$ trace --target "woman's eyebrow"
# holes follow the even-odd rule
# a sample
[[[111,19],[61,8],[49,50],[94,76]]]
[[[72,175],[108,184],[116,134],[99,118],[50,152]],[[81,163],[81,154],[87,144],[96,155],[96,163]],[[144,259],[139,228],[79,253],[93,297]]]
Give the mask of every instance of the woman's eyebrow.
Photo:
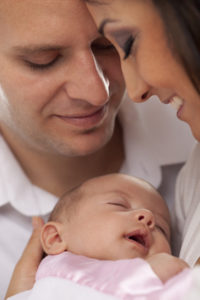
[[[107,18],[105,19],[101,22],[99,27],[98,30],[100,34],[105,35],[104,33],[105,27],[108,23],[112,23],[117,22],[117,20],[109,19],[111,18]]]

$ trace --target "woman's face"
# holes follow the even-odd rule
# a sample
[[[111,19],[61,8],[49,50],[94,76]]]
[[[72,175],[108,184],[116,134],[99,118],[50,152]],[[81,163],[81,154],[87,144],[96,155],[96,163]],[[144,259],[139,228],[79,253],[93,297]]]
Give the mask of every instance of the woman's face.
[[[119,53],[123,71],[129,95],[132,100],[136,102],[140,102],[145,101],[153,95],[157,95],[164,104],[172,103],[176,106],[178,118],[188,123],[195,137],[200,141],[200,124],[199,120],[200,110],[200,96],[194,88],[184,70],[169,47],[163,24],[159,14],[152,2],[148,0],[114,0],[96,1],[90,0],[88,4],[89,9],[95,19],[99,29],[115,46]]]

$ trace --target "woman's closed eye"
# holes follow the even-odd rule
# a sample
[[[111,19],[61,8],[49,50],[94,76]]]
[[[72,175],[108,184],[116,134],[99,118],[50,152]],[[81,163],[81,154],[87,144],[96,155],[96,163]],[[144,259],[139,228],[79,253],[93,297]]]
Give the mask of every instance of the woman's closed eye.
[[[134,43],[135,39],[132,35],[130,35],[124,44],[122,48],[125,54],[123,59],[126,60],[130,54]]]
[[[112,29],[108,31],[108,34],[113,42],[116,46],[116,47],[120,47],[124,53],[124,57],[123,58],[124,60],[127,59],[130,54],[133,50],[133,46],[135,42],[136,36],[137,38],[138,33],[128,29],[122,29],[124,28],[116,30],[113,31]]]

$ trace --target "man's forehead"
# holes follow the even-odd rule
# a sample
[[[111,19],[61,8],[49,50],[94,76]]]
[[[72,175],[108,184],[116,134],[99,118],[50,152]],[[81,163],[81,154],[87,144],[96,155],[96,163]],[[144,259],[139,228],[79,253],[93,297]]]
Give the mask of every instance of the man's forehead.
[[[13,13],[18,11],[18,9],[29,8],[33,6],[34,4],[34,6],[42,4],[41,0],[36,0],[35,2],[32,0],[19,0],[15,1],[11,0],[1,0],[0,3],[0,12],[1,12],[8,15],[9,14]],[[47,1],[48,3],[48,0]]]
[[[0,0],[0,35],[1,43],[8,48],[12,46],[29,48],[24,50],[20,48],[20,53],[30,51],[36,51],[35,47],[39,47],[39,51],[43,51],[45,47],[51,49],[53,47],[58,47],[59,49],[63,46],[70,46],[80,34],[83,41],[84,37],[82,38],[81,30],[91,36],[91,39],[93,39],[96,28],[89,17],[90,16],[82,0],[65,1],[61,0],[15,0]]]
[[[74,7],[74,5],[72,1],[54,0],[1,0],[0,3],[0,14],[4,15],[5,16],[10,16],[8,15],[16,16],[20,15],[24,17],[30,13],[34,16],[35,11],[38,15],[46,13],[47,14],[55,14],[58,12],[64,15],[65,14],[66,16],[70,7]],[[73,0],[75,4],[77,1],[77,7],[80,0]]]
[[[55,5],[55,1],[53,0],[13,0],[1,0],[0,3],[0,8],[2,7],[6,7],[11,9],[13,7],[19,7],[23,5],[28,6],[32,4],[36,5],[40,5],[40,7],[43,3],[46,7],[47,6],[54,3]],[[63,0],[56,0],[56,4],[63,3]]]
[[[16,22],[16,26],[18,25],[25,20],[28,28],[30,23],[31,25],[35,16],[38,16],[48,14],[50,14],[51,9],[53,14],[53,9],[52,4],[50,5],[48,0],[45,0],[44,3],[40,0],[35,0],[37,1],[31,0],[1,0],[0,3],[0,22],[12,22],[12,23]]]

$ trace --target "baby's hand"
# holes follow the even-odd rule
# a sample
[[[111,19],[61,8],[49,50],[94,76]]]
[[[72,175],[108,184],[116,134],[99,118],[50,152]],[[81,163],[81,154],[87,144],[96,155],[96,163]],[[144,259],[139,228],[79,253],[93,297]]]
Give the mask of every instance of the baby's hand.
[[[184,269],[189,267],[187,263],[181,259],[166,253],[158,253],[160,254],[155,254],[148,258],[147,261],[151,266],[155,273],[156,273],[163,283],[170,279],[172,277],[184,270]]]

